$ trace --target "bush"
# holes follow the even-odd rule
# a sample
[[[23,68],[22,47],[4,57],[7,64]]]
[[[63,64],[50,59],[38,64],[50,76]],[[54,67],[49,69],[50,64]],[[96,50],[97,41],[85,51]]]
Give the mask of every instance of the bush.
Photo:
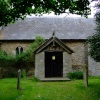
[[[12,56],[7,54],[7,53],[1,50],[0,51],[0,78],[11,77],[16,77],[17,73],[16,75],[16,68],[13,67],[15,67],[15,63],[16,61],[15,57]]]
[[[0,78],[9,77],[16,77],[17,75],[18,68],[19,69],[23,70],[21,69],[23,69],[27,71],[32,67],[34,66],[35,61],[34,57],[35,59],[33,52],[35,50],[39,47],[39,45],[43,43],[44,41],[45,43],[45,39],[39,36],[36,36],[36,38],[34,42],[32,43],[31,44],[26,51],[22,53],[19,55],[15,56],[9,55],[4,51],[3,52],[0,48]],[[26,73],[24,70],[22,73],[22,77],[26,77]]]
[[[83,72],[79,71],[75,71],[75,72],[68,73],[67,77],[68,75],[68,78],[73,79],[83,79]]]
[[[26,72],[24,68],[22,71],[22,78],[26,78]]]
[[[28,70],[35,65],[35,57],[33,56],[35,56],[33,52],[34,51],[40,46],[40,44],[44,43],[45,41],[46,40],[42,37],[38,36],[36,36],[36,38],[34,42],[30,44],[30,45],[27,50],[19,55],[16,56],[16,61],[15,65],[17,65],[17,69],[23,69]]]

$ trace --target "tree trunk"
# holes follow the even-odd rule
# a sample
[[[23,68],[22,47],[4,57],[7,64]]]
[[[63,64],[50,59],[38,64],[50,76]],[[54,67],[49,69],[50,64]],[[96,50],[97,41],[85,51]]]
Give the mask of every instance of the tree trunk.
[[[84,80],[84,86],[87,87],[88,87],[88,69],[87,65],[84,65],[83,69],[84,75],[83,74]]]
[[[19,68],[18,72],[18,76],[17,85],[17,89],[20,89],[20,82],[21,74],[21,70]]]

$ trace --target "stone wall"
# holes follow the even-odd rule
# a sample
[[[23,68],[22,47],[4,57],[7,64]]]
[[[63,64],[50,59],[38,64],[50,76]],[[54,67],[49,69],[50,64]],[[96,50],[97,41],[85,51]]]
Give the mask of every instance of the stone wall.
[[[72,55],[72,66],[73,70],[82,70],[82,66],[86,63],[85,60],[86,57],[84,57],[88,55],[85,54],[85,41],[64,41],[68,47],[72,49],[74,52]],[[4,41],[6,42],[2,42],[1,45],[1,49],[5,51],[9,54],[14,55],[16,54],[16,47],[20,46],[23,47],[24,51],[28,48],[30,43],[32,43],[32,41]]]
[[[67,53],[68,52],[64,52],[63,55],[63,77],[66,78],[67,74],[67,73],[72,72],[72,55]]]
[[[36,53],[35,60],[35,77],[40,78],[38,79],[45,78],[45,69],[44,56],[44,52],[42,52],[37,54]]]
[[[95,62],[89,55],[88,60],[89,64],[88,62],[89,65],[88,70],[89,71],[89,75],[96,76],[100,76],[100,62]]]
[[[82,67],[85,66],[83,65],[87,63],[89,66],[89,75],[100,75],[100,64],[96,62],[89,58],[88,60],[88,56],[86,52],[85,41],[64,41],[68,47],[72,49],[74,52],[72,55],[72,67],[73,71],[76,70],[82,70]],[[20,46],[23,47],[24,51],[28,48],[30,43],[32,43],[32,41],[2,41],[0,42],[1,44],[1,49],[5,51],[9,54],[14,55],[16,54],[16,47]]]
[[[65,42],[67,46],[71,48],[74,52],[72,55],[72,66],[73,70],[81,70],[84,68],[81,68],[85,65],[83,64],[86,64],[86,60],[88,57],[88,56],[86,52],[85,41],[68,41],[70,42]]]
[[[17,42],[19,41],[6,41],[4,42],[5,41],[1,42],[1,49],[5,51],[7,52],[5,53],[12,55],[16,55],[16,49],[19,45],[20,46],[23,48],[23,51],[28,50],[26,49],[30,46],[28,45],[32,42],[25,41],[27,42],[21,41]]]

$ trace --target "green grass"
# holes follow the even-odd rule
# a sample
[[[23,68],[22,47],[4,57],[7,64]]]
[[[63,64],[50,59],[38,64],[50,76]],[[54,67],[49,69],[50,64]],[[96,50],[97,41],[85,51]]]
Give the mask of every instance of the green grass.
[[[16,89],[17,79],[13,78],[0,79],[0,100],[100,100],[100,77],[91,77],[93,78],[89,78],[89,87],[87,88],[85,88],[83,84],[83,80],[76,80],[65,82],[37,82],[33,79],[21,79],[21,88],[23,89],[19,90]]]

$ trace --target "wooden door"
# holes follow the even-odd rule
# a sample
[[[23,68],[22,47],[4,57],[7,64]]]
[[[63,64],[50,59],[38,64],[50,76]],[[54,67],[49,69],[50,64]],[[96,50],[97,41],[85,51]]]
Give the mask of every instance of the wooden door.
[[[63,52],[45,52],[45,77],[62,77],[63,75]]]

